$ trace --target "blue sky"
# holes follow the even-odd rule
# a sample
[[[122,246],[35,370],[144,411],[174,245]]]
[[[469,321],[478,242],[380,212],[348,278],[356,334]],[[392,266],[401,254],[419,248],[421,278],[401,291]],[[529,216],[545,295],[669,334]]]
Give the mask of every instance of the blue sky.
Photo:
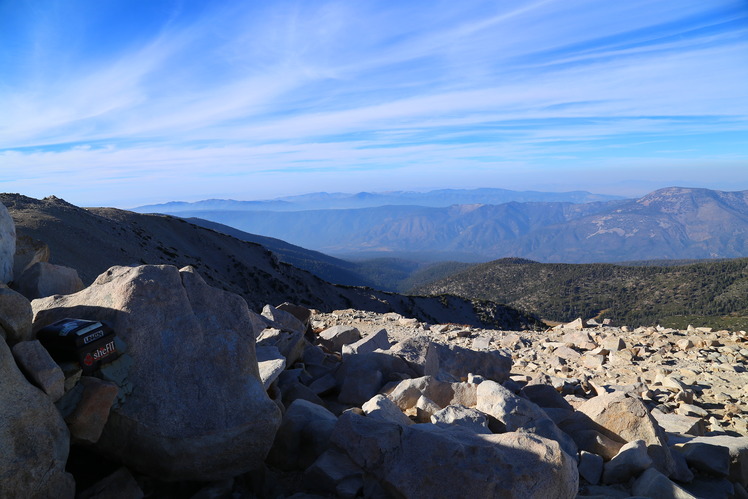
[[[134,206],[153,202],[214,198],[259,199],[316,191],[367,191],[491,187],[558,191],[578,189],[635,196],[668,185],[697,186],[727,190],[748,190],[748,1],[688,0],[400,1],[310,1],[0,0],[0,183],[2,190],[40,197],[53,194],[79,205]]]

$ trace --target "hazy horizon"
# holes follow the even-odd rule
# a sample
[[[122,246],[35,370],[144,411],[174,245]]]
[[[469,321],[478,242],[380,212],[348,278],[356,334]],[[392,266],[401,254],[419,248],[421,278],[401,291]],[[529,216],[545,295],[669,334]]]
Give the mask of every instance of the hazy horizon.
[[[36,197],[55,195],[77,205],[129,207],[173,201],[216,199],[260,200],[314,192],[370,192],[489,187],[552,192],[583,191],[633,197],[668,186],[700,187],[725,191],[748,190],[748,3],[742,0],[601,2],[590,0],[530,0],[510,4],[476,0],[461,2],[239,2],[113,0],[41,1],[0,3],[0,153],[0,190]]]

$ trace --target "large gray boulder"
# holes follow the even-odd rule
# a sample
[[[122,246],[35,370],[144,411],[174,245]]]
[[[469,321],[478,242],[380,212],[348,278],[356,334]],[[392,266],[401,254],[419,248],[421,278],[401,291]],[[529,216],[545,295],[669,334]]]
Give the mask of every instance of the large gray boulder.
[[[71,476],[64,472],[69,450],[69,433],[64,421],[48,396],[28,382],[18,368],[5,341],[0,338],[0,416],[0,498],[29,497],[73,497],[75,487]]]
[[[332,437],[332,443],[345,452],[363,470],[377,478],[392,496],[412,498],[456,497],[507,498],[574,498],[578,489],[578,473],[575,460],[562,451],[556,442],[526,433],[509,433],[498,435],[479,435],[458,426],[443,428],[429,423],[405,427],[372,419],[349,412],[340,417]]]
[[[16,236],[15,225],[6,207],[0,202],[0,282],[7,283],[13,280],[13,268],[16,245]]]
[[[500,383],[508,379],[512,364],[512,358],[505,353],[497,350],[485,351],[480,351],[468,349],[455,345],[448,345],[436,344],[439,362],[439,369],[453,376],[459,380],[467,378],[468,374],[480,374],[483,378],[493,380]]]
[[[14,288],[20,293],[31,300],[57,294],[73,294],[83,289],[84,285],[76,270],[72,268],[53,264],[45,262],[38,262],[32,265],[19,276],[16,276],[14,283]]]
[[[261,467],[280,423],[280,410],[264,390],[257,364],[254,333],[247,304],[241,297],[209,286],[191,267],[179,270],[174,266],[113,267],[98,277],[91,286],[74,295],[51,297],[33,301],[36,329],[65,317],[75,317],[107,322],[124,341],[132,363],[126,376],[132,391],[119,405],[113,408],[101,437],[95,445],[96,450],[142,473],[164,480],[221,480]]]
[[[588,417],[608,433],[607,436],[614,439],[619,438],[626,442],[642,440],[646,443],[649,455],[652,459],[654,467],[668,476],[675,470],[675,464],[667,444],[667,437],[648,410],[641,399],[619,392],[601,394],[589,400],[580,405],[577,410]]]
[[[558,428],[555,424],[541,408],[532,402],[516,395],[494,381],[486,380],[479,384],[477,388],[477,402],[476,409],[494,417],[506,426],[507,431],[516,431],[529,432],[558,442],[563,450],[572,457],[577,455],[577,447],[572,438]]]

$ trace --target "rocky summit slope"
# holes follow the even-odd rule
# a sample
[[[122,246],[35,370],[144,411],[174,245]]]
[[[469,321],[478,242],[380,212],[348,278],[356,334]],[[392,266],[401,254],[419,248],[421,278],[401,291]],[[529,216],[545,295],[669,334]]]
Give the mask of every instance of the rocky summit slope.
[[[48,249],[46,258],[53,264],[75,269],[85,285],[89,284],[100,274],[115,265],[154,264],[168,264],[180,267],[190,265],[199,271],[207,283],[243,296],[252,310],[260,310],[265,303],[291,302],[326,310],[351,307],[380,312],[392,311],[432,322],[454,322],[519,328],[532,326],[538,322],[530,316],[510,308],[479,300],[470,300],[453,296],[433,297],[406,296],[362,287],[335,286],[309,273],[282,262],[264,247],[188,223],[176,217],[157,215],[145,215],[109,208],[80,208],[54,197],[39,200],[15,194],[0,194],[0,202],[6,206],[15,223],[15,229],[20,237],[43,243]]]

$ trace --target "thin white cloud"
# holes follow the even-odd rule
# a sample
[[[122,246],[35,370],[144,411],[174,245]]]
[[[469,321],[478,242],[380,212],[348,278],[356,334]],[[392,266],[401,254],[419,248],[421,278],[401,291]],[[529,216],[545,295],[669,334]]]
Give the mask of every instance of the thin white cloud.
[[[65,187],[89,181],[114,188],[137,177],[160,183],[178,174],[192,190],[204,185],[252,184],[251,178],[278,179],[287,171],[330,179],[322,172],[371,171],[370,177],[383,168],[402,174],[429,169],[484,172],[488,163],[496,169],[533,169],[549,163],[600,156],[599,164],[609,164],[610,148],[629,146],[649,158],[651,142],[662,143],[661,154],[678,162],[677,137],[698,157],[710,156],[712,134],[745,134],[748,120],[748,15],[738,2],[616,2],[544,0],[511,5],[493,2],[389,3],[373,2],[282,2],[260,5],[240,2],[207,7],[199,14],[175,10],[158,27],[92,63],[76,43],[67,48],[43,45],[56,36],[38,36],[41,45],[23,52],[32,68],[24,85],[21,71],[0,80],[0,174],[5,182],[42,182]],[[66,31],[49,17],[37,21],[38,34]],[[739,155],[737,141],[721,153]],[[82,16],[107,6],[90,4]],[[47,74],[39,70],[44,60],[53,66]]]

